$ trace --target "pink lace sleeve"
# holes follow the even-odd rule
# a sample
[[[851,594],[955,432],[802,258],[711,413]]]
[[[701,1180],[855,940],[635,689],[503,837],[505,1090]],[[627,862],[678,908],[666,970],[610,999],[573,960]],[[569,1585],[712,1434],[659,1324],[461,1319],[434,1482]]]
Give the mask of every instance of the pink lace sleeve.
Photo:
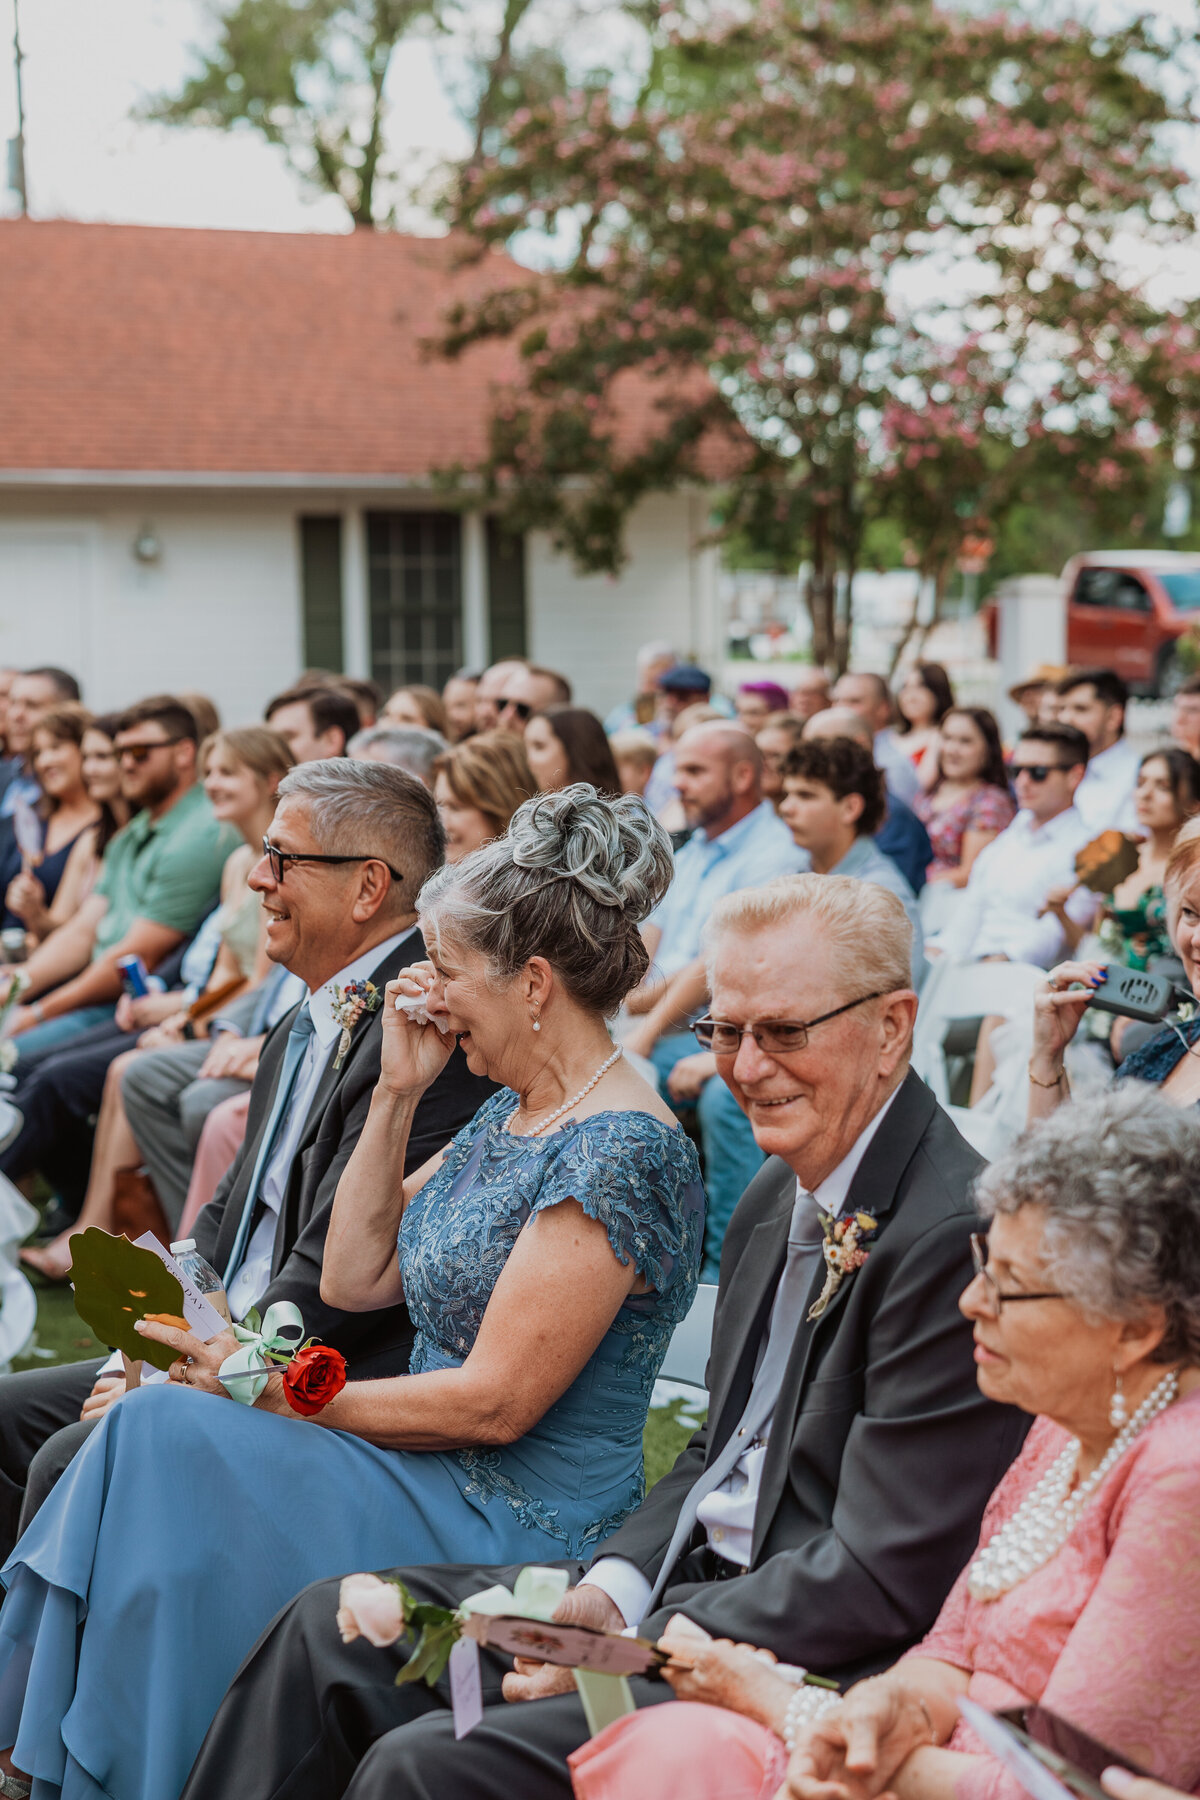
[[[1196,1709],[1197,1673],[1200,1668],[1200,1474],[1195,1453],[1181,1457],[1178,1436],[1164,1432],[1133,1471],[1109,1523],[1110,1551],[1091,1594],[1074,1625],[1041,1697],[1045,1705],[1103,1742],[1117,1746],[1166,1783],[1191,1793],[1200,1781],[1200,1718]],[[1024,1800],[1023,1789],[988,1756],[956,1781],[957,1800]]]

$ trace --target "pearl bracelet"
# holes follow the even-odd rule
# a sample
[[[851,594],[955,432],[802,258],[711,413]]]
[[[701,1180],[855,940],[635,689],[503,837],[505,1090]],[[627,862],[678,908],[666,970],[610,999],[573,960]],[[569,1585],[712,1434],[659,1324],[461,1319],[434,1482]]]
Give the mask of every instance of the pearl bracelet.
[[[789,1700],[784,1718],[782,1738],[789,1755],[794,1751],[796,1739],[801,1730],[832,1709],[840,1702],[841,1696],[837,1691],[823,1687],[806,1684],[798,1686]]]

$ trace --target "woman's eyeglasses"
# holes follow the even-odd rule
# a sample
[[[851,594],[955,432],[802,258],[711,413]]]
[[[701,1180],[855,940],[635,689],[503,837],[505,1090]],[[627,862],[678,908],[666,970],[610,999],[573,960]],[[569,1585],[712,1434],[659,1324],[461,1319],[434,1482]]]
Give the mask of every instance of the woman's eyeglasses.
[[[862,996],[810,1021],[777,1020],[740,1025],[707,1017],[698,1020],[691,1029],[700,1047],[719,1056],[738,1054],[743,1036],[752,1035],[758,1048],[766,1054],[784,1055],[800,1052],[806,1047],[809,1033],[816,1026],[883,995],[881,991]]]
[[[975,1276],[981,1280],[987,1297],[989,1317],[999,1318],[1004,1304],[1025,1301],[1038,1301],[1067,1298],[1059,1291],[1023,1292],[1003,1292],[988,1266],[988,1248],[986,1236],[973,1233],[970,1239]]]
[[[283,883],[287,863],[308,863],[342,865],[366,861],[380,861],[395,881],[403,881],[403,875],[380,857],[371,855],[340,855],[286,852],[265,837],[262,841],[263,855],[268,859],[272,876],[276,883]]]

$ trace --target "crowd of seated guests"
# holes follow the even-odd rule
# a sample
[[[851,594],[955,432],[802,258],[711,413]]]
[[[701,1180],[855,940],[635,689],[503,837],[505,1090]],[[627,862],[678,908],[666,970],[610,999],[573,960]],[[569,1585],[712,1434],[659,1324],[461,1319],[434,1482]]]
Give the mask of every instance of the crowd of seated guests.
[[[1125,688],[1105,670],[1037,672],[1030,723],[1006,753],[992,713],[957,702],[942,665],[918,661],[895,692],[874,672],[741,683],[729,699],[666,643],[639,656],[635,697],[602,723],[560,673],[520,657],[394,690],[313,668],[269,700],[262,725],[226,730],[202,695],[161,695],[95,719],[59,669],[0,680],[0,877],[25,987],[7,1022],[9,1136],[0,1172],[55,1191],[27,1263],[46,1281],[70,1278],[73,1235],[87,1227],[194,1240],[220,1277],[234,1323],[286,1302],[349,1363],[349,1385],[313,1418],[297,1418],[276,1372],[241,1406],[221,1375],[239,1340],[144,1322],[175,1360],[135,1383],[119,1356],[0,1377],[0,1795],[121,1800],[367,1800],[448,1793],[649,1800],[669,1786],[711,1800],[1009,1799],[1017,1785],[959,1715],[960,1698],[995,1709],[1043,1701],[1170,1785],[1200,1781],[1189,1656],[1197,1465],[1200,1017],[1097,1034],[1090,1000],[1111,958],[1200,993],[1200,796],[1184,692],[1173,713],[1175,744],[1136,756],[1124,738]],[[568,1567],[559,1620],[659,1639],[671,1660],[631,1686],[639,1710],[592,1737],[568,1670],[482,1653],[479,1724],[460,1736],[445,1681],[395,1683],[413,1641],[339,1614],[339,1579],[363,1567],[398,1575],[416,1598],[448,1607],[530,1562]],[[932,954],[1050,967],[1032,1007],[1026,1136],[986,1167],[910,1067],[933,906]],[[639,1451],[654,1376],[701,1280],[718,1283],[706,1425],[645,1499]],[[1074,859],[1103,830],[1135,840],[1108,893],[1080,879]],[[1067,1061],[1085,1031],[1116,1066],[1113,1088],[1072,1099]],[[151,971],[148,993],[121,991],[127,956]]]

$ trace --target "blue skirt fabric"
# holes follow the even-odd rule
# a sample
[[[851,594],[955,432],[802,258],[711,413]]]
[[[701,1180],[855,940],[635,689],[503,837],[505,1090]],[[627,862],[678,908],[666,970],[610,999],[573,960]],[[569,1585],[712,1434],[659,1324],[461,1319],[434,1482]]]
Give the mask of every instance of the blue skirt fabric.
[[[246,1408],[212,1396],[159,1387],[135,1391],[113,1408],[66,1471],[2,1571],[7,1593],[0,1615],[0,1742],[13,1746],[14,1764],[34,1776],[33,1800],[175,1800],[235,1671],[273,1616],[309,1583],[358,1570],[452,1561],[491,1564],[561,1560],[564,1544],[501,1501],[465,1491],[464,1471],[449,1454],[386,1451],[350,1435]]]

